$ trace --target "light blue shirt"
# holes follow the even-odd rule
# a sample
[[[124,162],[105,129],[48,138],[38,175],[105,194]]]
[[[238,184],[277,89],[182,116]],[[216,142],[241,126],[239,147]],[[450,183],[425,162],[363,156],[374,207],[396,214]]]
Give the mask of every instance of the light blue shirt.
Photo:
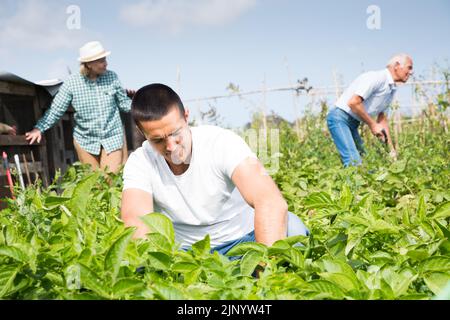
[[[355,79],[339,98],[336,103],[337,107],[345,111],[357,120],[362,121],[357,115],[353,113],[348,105],[349,101],[353,95],[357,95],[363,98],[363,104],[366,112],[371,116],[377,115],[389,108],[390,105],[394,97],[396,90],[396,85],[388,68],[377,71],[370,71],[362,74]]]

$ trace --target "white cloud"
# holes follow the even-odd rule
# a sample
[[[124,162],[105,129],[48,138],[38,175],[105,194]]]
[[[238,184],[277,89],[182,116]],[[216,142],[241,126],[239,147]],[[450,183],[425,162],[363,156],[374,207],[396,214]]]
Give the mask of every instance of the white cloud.
[[[31,0],[18,1],[16,9],[7,16],[4,14],[0,22],[0,51],[12,51],[19,48],[35,49],[45,51],[51,51],[57,49],[74,49],[79,47],[92,36],[91,32],[81,25],[81,29],[71,30],[67,28],[66,22],[70,15],[66,13],[67,7],[62,4],[56,3],[48,3],[43,1]]]
[[[69,75],[69,68],[73,63],[71,61],[70,63],[65,59],[61,58],[56,60],[46,69],[48,69],[47,74],[47,79],[66,79]],[[71,72],[78,71],[76,70],[70,70]],[[40,79],[43,80],[45,79]]]
[[[121,20],[130,25],[139,27],[152,26],[173,33],[177,33],[190,26],[200,25],[211,26],[218,26],[223,25],[232,21],[249,10],[256,5],[257,0],[158,0],[143,0],[138,3],[123,6],[120,12],[120,16]]]

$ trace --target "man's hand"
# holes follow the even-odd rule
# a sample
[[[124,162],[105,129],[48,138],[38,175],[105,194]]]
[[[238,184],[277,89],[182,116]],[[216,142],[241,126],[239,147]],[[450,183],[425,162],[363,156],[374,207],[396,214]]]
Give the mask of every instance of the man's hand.
[[[25,136],[26,140],[28,140],[30,141],[29,144],[33,144],[36,140],[37,143],[40,143],[42,138],[42,134],[40,130],[36,128],[35,128],[31,131],[26,133]]]
[[[17,134],[17,130],[15,125],[13,126],[8,128],[7,134],[10,135],[15,135]]]
[[[383,133],[384,127],[384,126],[379,123],[376,122],[372,122],[369,126],[370,129],[373,135],[383,140],[385,139],[385,137]],[[386,142],[385,140],[384,142]]]
[[[0,123],[0,134],[16,135],[16,126],[10,126],[4,123]]]

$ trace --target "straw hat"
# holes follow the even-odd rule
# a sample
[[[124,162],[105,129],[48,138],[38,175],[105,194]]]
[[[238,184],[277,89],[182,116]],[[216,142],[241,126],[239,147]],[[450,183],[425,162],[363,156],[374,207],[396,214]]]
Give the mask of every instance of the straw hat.
[[[80,56],[77,61],[84,62],[90,62],[107,56],[112,52],[108,51],[105,51],[105,50],[100,42],[96,41],[91,41],[82,46],[79,50]]]

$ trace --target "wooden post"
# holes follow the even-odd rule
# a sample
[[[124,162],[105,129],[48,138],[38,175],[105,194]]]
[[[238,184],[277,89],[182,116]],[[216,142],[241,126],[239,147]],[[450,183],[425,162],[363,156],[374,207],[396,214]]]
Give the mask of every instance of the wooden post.
[[[400,119],[398,109],[396,109],[394,113],[393,121],[394,123],[394,146],[395,150],[399,153],[399,134],[400,128],[399,130],[400,123]]]
[[[302,135],[300,130],[299,115],[298,107],[296,99],[297,97],[297,91],[294,91],[292,96],[293,98],[294,115],[295,119],[295,130],[299,141],[302,141]],[[289,86],[292,87],[292,82],[290,69],[287,58],[285,56],[284,60],[288,75]]]
[[[28,165],[25,154],[22,154],[23,161],[26,174],[28,183],[30,185],[32,184],[30,175],[28,167]]]

